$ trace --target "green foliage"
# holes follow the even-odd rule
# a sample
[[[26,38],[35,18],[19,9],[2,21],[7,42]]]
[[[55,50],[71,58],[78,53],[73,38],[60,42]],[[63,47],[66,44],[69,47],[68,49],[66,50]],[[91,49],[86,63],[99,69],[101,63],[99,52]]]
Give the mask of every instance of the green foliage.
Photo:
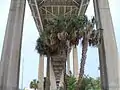
[[[84,76],[81,84],[80,90],[101,90],[100,85],[100,78],[99,77],[97,78],[96,79],[88,76]],[[67,79],[67,90],[75,90],[76,82],[77,82],[76,78],[72,75],[70,75]]]
[[[96,79],[88,76],[87,76],[83,77],[83,79],[81,85],[80,90],[101,90],[100,87],[100,79]]]
[[[74,90],[76,85],[76,79],[73,75],[69,75],[71,76],[67,77],[67,90]]]
[[[39,81],[38,82],[35,78],[34,80],[30,82],[30,88],[33,88],[34,90],[38,89],[38,85]]]
[[[88,31],[91,28],[92,28],[91,31],[92,29],[92,34],[90,35],[89,44],[91,46],[97,46],[99,43],[100,39],[99,36],[100,38],[99,30],[95,30],[93,29],[94,27],[95,22],[93,18],[90,22],[90,20],[88,20],[87,16],[71,16],[67,17],[59,16],[60,17],[50,19],[46,19],[44,20],[45,26],[44,24],[44,29],[37,41],[36,50],[37,48],[38,53],[40,53],[44,55],[48,55],[48,54],[50,55],[60,53],[58,52],[62,49],[68,50],[67,49],[70,47],[74,45],[78,45],[80,41]],[[87,28],[89,24],[90,28],[88,28]]]
[[[89,41],[89,46],[98,47],[101,41],[101,33],[100,35],[101,30],[93,30],[90,36]]]

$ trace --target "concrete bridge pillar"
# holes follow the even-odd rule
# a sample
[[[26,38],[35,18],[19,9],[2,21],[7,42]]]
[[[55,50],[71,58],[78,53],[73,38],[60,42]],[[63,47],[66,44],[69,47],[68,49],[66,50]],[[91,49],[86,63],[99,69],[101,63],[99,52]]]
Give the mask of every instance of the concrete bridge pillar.
[[[94,2],[94,6],[95,14],[97,22],[97,27],[98,29],[101,28],[103,29],[103,35],[102,42],[99,48],[100,65],[100,69],[102,82],[102,90],[120,90],[119,72],[118,59],[118,53],[115,37],[113,25],[111,16],[110,11],[109,4],[108,0],[93,0]]]
[[[77,47],[73,47],[73,74],[77,79],[78,75],[78,58],[77,51]]]
[[[70,70],[71,72],[70,67],[70,54],[68,54],[67,59],[67,72],[66,72],[69,76],[70,74]]]
[[[44,90],[44,55],[40,55],[39,67],[38,72],[38,78],[39,82],[38,86],[38,90]]]
[[[1,57],[1,62],[0,83],[0,90],[18,90],[19,82],[19,74],[20,62],[21,46],[22,39],[23,25],[24,20],[25,8],[26,0],[11,0],[11,2],[8,18],[6,30],[5,35],[4,41],[2,54]]]

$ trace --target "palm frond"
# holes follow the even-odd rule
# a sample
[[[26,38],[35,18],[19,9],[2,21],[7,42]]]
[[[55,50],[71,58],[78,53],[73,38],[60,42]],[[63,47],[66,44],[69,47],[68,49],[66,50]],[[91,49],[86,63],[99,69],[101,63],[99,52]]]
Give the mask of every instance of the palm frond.
[[[98,47],[100,45],[101,41],[101,37],[100,32],[102,31],[98,30],[93,30],[90,36],[89,41],[89,46],[96,47]]]
[[[38,53],[44,54],[45,55],[55,53],[57,54],[61,48],[69,46],[78,45],[80,41],[89,31],[87,30],[93,30],[91,36],[90,34],[89,44],[90,46],[94,46],[98,45],[99,41],[98,37],[99,35],[97,34],[99,33],[94,30],[93,31],[95,20],[94,22],[94,17],[91,21],[89,20],[88,20],[87,16],[77,16],[73,15],[75,16],[67,16],[69,17],[60,16],[56,18],[49,19],[45,19],[44,21],[45,25],[44,26],[44,30],[40,36],[40,37],[37,41],[36,50],[37,48]],[[67,41],[71,42],[69,44],[71,45],[67,45],[66,43]]]

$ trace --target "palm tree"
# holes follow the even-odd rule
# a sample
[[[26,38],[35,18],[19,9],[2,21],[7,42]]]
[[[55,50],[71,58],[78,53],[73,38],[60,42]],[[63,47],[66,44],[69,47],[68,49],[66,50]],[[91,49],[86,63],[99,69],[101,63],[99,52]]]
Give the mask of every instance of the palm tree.
[[[34,80],[30,82],[30,88],[35,89],[33,90],[37,90],[38,89],[38,85],[39,81],[38,82],[35,78]]]
[[[100,36],[99,31],[101,30],[95,30],[94,27],[95,22],[94,17],[91,21],[89,20],[88,20],[87,16],[72,16],[70,17],[61,17],[50,19],[50,20],[48,19],[43,22],[47,23],[44,25],[44,30],[41,35],[39,39],[38,37],[37,44],[36,48],[38,52],[39,53],[45,55],[48,57],[52,57],[54,54],[54,56],[60,54],[58,55],[63,55],[59,52],[62,50],[67,53],[65,57],[66,59],[72,47],[78,45],[80,43],[82,43],[82,54],[80,67],[79,78],[77,82],[76,90],[79,90],[80,86],[84,73],[84,68],[86,60],[88,45],[93,46],[98,46],[100,41]]]
[[[84,16],[76,17],[78,16],[64,17],[60,16],[62,17],[55,18],[48,20],[50,19],[45,20],[44,30],[41,34],[39,39],[38,37],[37,44],[36,48],[38,52],[39,53],[43,54],[47,56],[51,56],[57,54],[59,54],[60,50],[63,49],[66,51],[67,50],[74,45],[78,45],[79,41],[80,38],[81,40],[81,34],[86,23],[86,17]]]
[[[81,81],[81,86],[79,90],[100,90],[100,80],[98,79],[93,78],[88,76],[84,76],[82,82]]]
[[[74,90],[76,85],[76,81],[77,81],[75,77],[73,76],[75,75],[70,74],[70,76],[67,76],[67,90]]]
[[[85,65],[86,61],[87,55],[88,46],[92,46],[97,47],[100,43],[100,36],[101,38],[100,34],[100,30],[94,30],[94,26],[95,22],[94,24],[95,21],[93,17],[92,21],[88,21],[86,22],[87,24],[85,29],[87,30],[84,30],[83,38],[82,43],[82,55],[81,59],[80,68],[79,76],[76,88],[76,90],[79,90],[81,86],[81,83],[83,79]]]
[[[45,55],[50,58],[54,55],[54,57],[58,55],[58,54],[62,56],[64,53],[62,54],[60,53],[61,51],[66,53],[65,57],[66,59],[68,55],[72,46],[74,45],[78,45],[79,42],[78,42],[81,37],[81,35],[80,37],[82,31],[85,24],[86,17],[85,16],[77,17],[78,16],[68,17],[65,18],[61,16],[60,17],[51,19],[50,20],[48,19],[43,21],[47,24],[44,25],[44,30],[41,34],[40,38],[38,38],[37,43],[36,50],[37,48],[38,53]],[[66,87],[66,83],[64,83],[64,87]],[[65,73],[64,77],[64,79],[66,75]],[[66,67],[65,65],[64,70]],[[80,35],[79,33],[80,31]]]
[[[86,77],[84,74],[83,79],[81,83],[81,86],[79,90],[100,90],[100,78],[99,77],[95,79],[95,78],[90,77],[87,75]],[[75,90],[75,88],[77,84],[76,83],[77,81],[75,77],[73,77],[75,76],[71,74],[70,76],[67,76],[67,90]]]

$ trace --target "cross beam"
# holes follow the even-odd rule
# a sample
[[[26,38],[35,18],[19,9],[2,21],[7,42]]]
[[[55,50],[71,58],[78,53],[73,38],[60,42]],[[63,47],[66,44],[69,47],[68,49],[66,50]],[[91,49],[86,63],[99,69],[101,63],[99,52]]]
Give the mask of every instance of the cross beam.
[[[84,14],[90,1],[91,0],[81,0],[81,2],[78,13],[78,16]]]
[[[48,6],[74,6],[79,7],[81,5],[74,0],[72,2],[70,1],[65,2],[67,1],[51,1],[47,0],[49,1],[44,0],[42,1],[38,4],[39,7]]]

